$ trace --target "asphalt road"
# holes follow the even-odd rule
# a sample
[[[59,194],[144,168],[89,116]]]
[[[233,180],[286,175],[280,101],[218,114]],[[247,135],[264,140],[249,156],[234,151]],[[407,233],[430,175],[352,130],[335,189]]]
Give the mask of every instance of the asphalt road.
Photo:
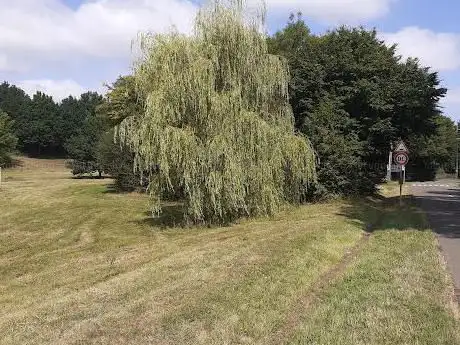
[[[452,274],[456,288],[457,294],[460,290],[460,185],[458,181],[452,180],[442,180],[442,181],[418,183],[412,183],[411,186],[412,191],[422,208],[427,213],[430,224],[433,230],[437,233],[441,247],[449,268]]]

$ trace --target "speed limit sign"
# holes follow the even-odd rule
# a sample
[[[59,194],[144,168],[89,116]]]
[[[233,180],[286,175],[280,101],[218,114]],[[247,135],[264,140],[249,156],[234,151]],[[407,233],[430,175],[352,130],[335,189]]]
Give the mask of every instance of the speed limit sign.
[[[407,153],[405,152],[397,152],[394,156],[394,162],[399,165],[404,166],[408,163],[409,159],[409,157]]]

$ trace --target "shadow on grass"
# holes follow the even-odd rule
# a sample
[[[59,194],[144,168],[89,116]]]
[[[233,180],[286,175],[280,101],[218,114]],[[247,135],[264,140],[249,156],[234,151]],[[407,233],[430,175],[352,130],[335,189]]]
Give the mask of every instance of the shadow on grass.
[[[345,201],[338,214],[347,218],[349,222],[360,227],[365,231],[370,232],[389,230],[396,230],[400,231],[411,230],[425,231],[431,228],[437,233],[450,237],[460,238],[460,229],[457,221],[460,217],[460,190],[454,189],[441,192],[432,192],[422,197],[410,195],[403,196],[401,203],[399,197],[384,197],[380,195]],[[154,218],[150,212],[144,212],[144,218],[135,222],[154,228],[166,229],[175,228],[188,228],[198,226],[202,227],[206,224],[193,225],[184,219],[184,204],[180,202],[170,202],[162,205],[162,213]],[[119,193],[114,186],[109,187],[105,193]],[[230,224],[214,224],[214,226],[225,226]],[[456,211],[458,216],[454,216]]]
[[[71,176],[70,179],[79,180],[99,180],[110,179],[113,177],[107,176],[103,176],[105,175],[100,176],[82,175],[79,175],[75,176]]]
[[[347,218],[354,224],[361,226],[365,231],[370,232],[386,230],[397,230],[401,231],[408,230],[427,230],[429,227],[424,214],[421,210],[416,199],[412,196],[403,196],[401,206],[399,197],[394,197],[386,198],[379,195],[360,199],[355,199],[345,203],[340,212],[341,215]]]
[[[125,190],[121,189],[120,187],[113,183],[111,183],[106,185],[106,188],[103,193],[106,194],[119,194],[123,195],[124,194],[128,194],[132,193],[137,192],[141,193],[141,191],[136,191],[135,189]]]
[[[178,229],[191,229],[216,228],[229,227],[236,224],[245,218],[230,219],[226,221],[218,220],[206,222],[198,222],[196,223],[187,219],[185,215],[186,211],[185,205],[183,201],[169,201],[162,205],[162,210],[159,216],[152,216],[151,212],[148,211],[144,213],[145,218],[135,223],[147,225],[153,228],[168,229],[174,228]]]
[[[151,227],[163,229],[178,228],[184,228],[189,226],[189,225],[184,218],[184,204],[179,202],[167,204],[162,206],[162,213],[158,216],[153,216],[149,210],[144,213],[145,218],[141,220],[137,221],[137,223]]]
[[[134,193],[147,195],[146,188],[140,187],[123,188],[119,186],[114,183],[106,184],[106,188],[104,192],[106,194],[121,194],[121,195],[125,194],[129,194]]]
[[[107,187],[106,188],[103,193],[106,194],[121,194],[128,193],[122,191],[114,184],[109,184],[105,186]]]
[[[418,206],[417,202],[413,196],[404,196],[402,202],[402,206],[400,206],[399,197],[386,198],[380,195],[374,195],[374,196],[361,199],[355,199],[346,201],[338,214],[345,217],[352,223],[363,228],[366,232],[395,229],[401,231],[411,229],[426,230],[430,227],[427,224],[425,215]],[[184,219],[185,205],[181,202],[171,202],[162,206],[162,211],[160,215],[154,218],[149,211],[144,213],[145,218],[141,220],[136,221],[136,223],[147,225],[150,227],[164,229],[176,228],[180,229],[198,226],[207,226],[204,224],[191,224]],[[214,226],[226,226],[231,223],[226,224],[214,224]],[[114,192],[107,189],[106,193],[117,193],[116,188]],[[208,226],[213,227],[209,223]]]

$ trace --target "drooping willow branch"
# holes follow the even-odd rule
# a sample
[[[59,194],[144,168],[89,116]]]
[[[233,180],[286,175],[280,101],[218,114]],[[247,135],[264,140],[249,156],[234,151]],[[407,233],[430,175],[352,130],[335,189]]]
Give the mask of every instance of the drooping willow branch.
[[[145,105],[144,111],[123,121],[118,130],[120,139],[130,145],[136,154],[135,165],[137,170],[149,172],[149,188],[154,213],[160,211],[160,197],[164,191],[181,191],[185,197],[187,217],[194,221],[222,221],[245,215],[260,215],[273,214],[284,202],[299,203],[309,183],[315,179],[315,161],[313,151],[307,139],[294,133],[293,116],[288,100],[288,68],[286,62],[279,57],[268,54],[265,36],[261,33],[266,15],[262,6],[257,12],[250,12],[243,0],[214,0],[200,10],[196,18],[194,34],[188,37],[174,32],[162,35],[144,34],[140,40],[141,56],[135,65],[134,76],[139,93]]]

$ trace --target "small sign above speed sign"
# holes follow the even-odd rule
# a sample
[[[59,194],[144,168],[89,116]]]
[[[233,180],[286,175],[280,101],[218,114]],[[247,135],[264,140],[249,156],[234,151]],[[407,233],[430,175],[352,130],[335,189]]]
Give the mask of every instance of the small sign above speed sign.
[[[405,152],[397,152],[394,156],[394,162],[399,165],[404,166],[408,163],[409,159],[408,154]]]

